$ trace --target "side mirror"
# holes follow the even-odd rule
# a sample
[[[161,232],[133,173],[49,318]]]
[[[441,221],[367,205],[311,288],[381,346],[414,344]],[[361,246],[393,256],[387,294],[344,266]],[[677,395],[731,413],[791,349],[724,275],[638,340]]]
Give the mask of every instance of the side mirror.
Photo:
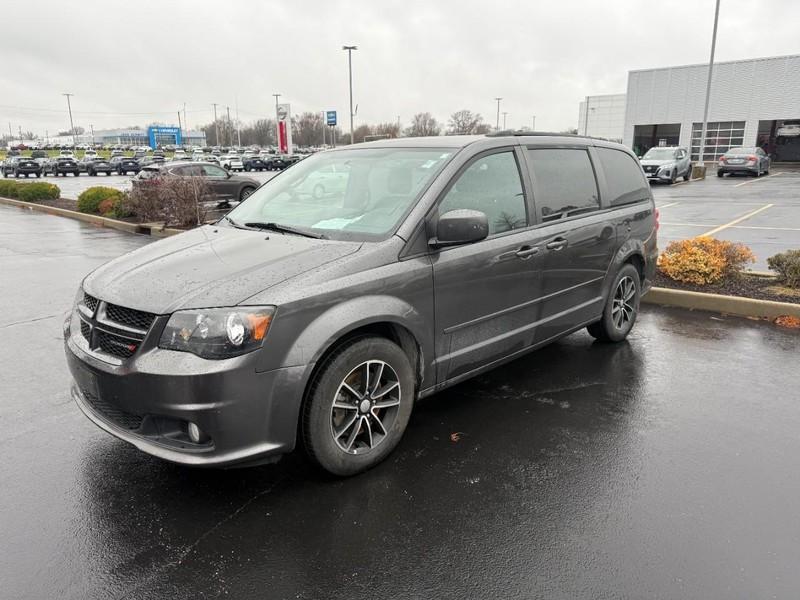
[[[643,158],[642,154],[641,156],[640,154],[637,158],[640,160]]]
[[[459,209],[447,212],[439,217],[436,232],[436,237],[429,241],[429,245],[436,248],[472,243],[485,239],[489,232],[487,216],[483,212],[465,209]]]

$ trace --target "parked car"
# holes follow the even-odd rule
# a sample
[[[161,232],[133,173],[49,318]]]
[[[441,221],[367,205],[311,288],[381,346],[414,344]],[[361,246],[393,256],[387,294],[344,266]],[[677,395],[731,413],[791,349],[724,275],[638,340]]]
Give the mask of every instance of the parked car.
[[[244,167],[242,159],[239,155],[233,154],[227,154],[219,158],[219,162],[220,166],[230,171],[244,171]]]
[[[73,151],[68,149],[64,149],[59,152],[60,157],[76,159],[75,158]]]
[[[16,178],[23,174],[26,178],[30,175],[34,175],[41,178],[42,172],[42,166],[38,161],[32,158],[19,156],[14,156],[6,159],[3,164],[2,171],[4,177],[8,177],[12,176]]]
[[[245,171],[261,171],[268,170],[268,166],[266,161],[259,156],[253,155],[245,155],[242,160],[243,165]]]
[[[114,168],[108,159],[97,157],[88,160],[84,157],[85,170],[89,176],[96,176],[100,173],[105,173],[106,176],[110,176],[114,172]]]
[[[288,167],[290,163],[288,155],[275,154],[277,155],[271,155],[266,158],[265,161],[267,165],[267,170],[282,170]]]
[[[137,174],[141,168],[139,162],[134,157],[118,156],[114,156],[109,161],[116,172],[120,175],[125,175],[129,173]]]
[[[719,158],[717,169],[717,176],[722,177],[726,174],[746,174],[758,177],[764,174],[769,174],[771,162],[769,157],[762,148],[756,147],[741,147],[739,148],[732,148],[725,152],[725,154]]]
[[[80,169],[78,163],[73,157],[65,156],[59,156],[53,158],[46,166],[45,170],[55,176],[61,175],[65,176],[70,173],[77,177],[80,175]]]
[[[635,156],[624,146],[595,139],[553,135],[455,136],[385,140],[318,153],[266,183],[218,222],[152,243],[102,266],[85,278],[64,331],[66,356],[74,381],[71,395],[88,418],[107,432],[155,456],[178,463],[209,466],[259,464],[302,445],[312,460],[335,475],[352,475],[376,465],[392,452],[406,429],[415,401],[498,366],[584,327],[599,341],[624,341],[637,319],[639,300],[655,273],[657,216],[652,193]],[[295,193],[307,178],[332,166],[350,166],[350,182],[334,201],[322,203]],[[217,166],[187,162],[187,170]]]
[[[648,180],[674,184],[679,177],[683,177],[684,181],[690,181],[692,170],[692,166],[688,150],[680,147],[654,147],[649,149],[641,159],[642,168]]]
[[[202,163],[188,161],[181,163],[165,163],[161,165],[151,165],[142,169],[142,171],[134,181],[134,187],[141,181],[161,177],[204,177],[215,196],[215,201],[221,205],[227,205],[232,201],[241,201],[248,197],[261,183],[251,178],[230,173],[220,166],[206,162]]]
[[[339,196],[343,195],[349,179],[350,171],[348,165],[332,164],[308,174],[301,183],[296,186],[297,192],[305,195],[309,195],[318,200],[322,199],[328,196]]]
[[[111,151],[111,158],[112,158],[120,156],[124,156],[124,151],[121,149],[116,148]]]

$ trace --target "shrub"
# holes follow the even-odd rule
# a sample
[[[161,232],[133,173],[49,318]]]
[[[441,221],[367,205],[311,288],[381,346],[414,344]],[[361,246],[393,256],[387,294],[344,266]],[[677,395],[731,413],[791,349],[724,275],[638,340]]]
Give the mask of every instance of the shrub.
[[[8,198],[18,198],[18,189],[21,185],[15,181],[0,180],[0,196]]]
[[[105,186],[95,186],[87,189],[79,195],[77,202],[77,207],[80,212],[95,214],[101,214],[100,205],[106,200],[111,200],[112,204],[112,209],[114,203],[119,201],[123,195],[121,191]]]
[[[719,283],[725,279],[738,276],[747,263],[754,262],[755,257],[747,246],[709,237],[700,237],[692,239],[672,242],[659,257],[658,264],[660,271],[674,280],[698,285],[714,284]]]
[[[790,250],[785,252],[777,254],[767,259],[767,263],[769,268],[777,273],[780,281],[789,287],[796,288],[800,288],[800,250]]]
[[[60,196],[60,188],[54,184],[43,182],[20,184],[17,191],[18,193],[17,197],[21,200],[28,202],[34,202],[42,200],[58,199]]]
[[[140,222],[163,222],[165,226],[175,225],[184,226],[200,225],[207,215],[204,203],[213,199],[213,195],[207,182],[202,177],[172,177],[168,176],[136,181],[133,190],[121,203],[120,208],[136,215]]]

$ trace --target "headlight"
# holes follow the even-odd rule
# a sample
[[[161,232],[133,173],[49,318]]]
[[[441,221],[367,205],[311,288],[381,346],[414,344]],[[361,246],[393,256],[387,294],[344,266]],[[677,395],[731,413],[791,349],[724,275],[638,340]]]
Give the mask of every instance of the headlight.
[[[266,307],[245,307],[202,309],[174,312],[170,318],[159,341],[159,348],[190,352],[203,358],[212,359],[221,359],[241,355],[259,348],[262,344],[268,331],[276,307]]]

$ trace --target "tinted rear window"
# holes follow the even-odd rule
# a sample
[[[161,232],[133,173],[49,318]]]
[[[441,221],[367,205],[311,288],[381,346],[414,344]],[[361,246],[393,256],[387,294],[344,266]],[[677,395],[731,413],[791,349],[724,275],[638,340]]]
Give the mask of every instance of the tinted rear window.
[[[599,208],[599,196],[594,171],[588,153],[585,149],[528,149],[534,188],[534,202],[543,222],[555,220]]]
[[[649,188],[638,162],[631,156],[625,152],[609,148],[598,147],[596,150],[605,175],[609,194],[609,204],[612,206],[625,204],[649,198]]]

